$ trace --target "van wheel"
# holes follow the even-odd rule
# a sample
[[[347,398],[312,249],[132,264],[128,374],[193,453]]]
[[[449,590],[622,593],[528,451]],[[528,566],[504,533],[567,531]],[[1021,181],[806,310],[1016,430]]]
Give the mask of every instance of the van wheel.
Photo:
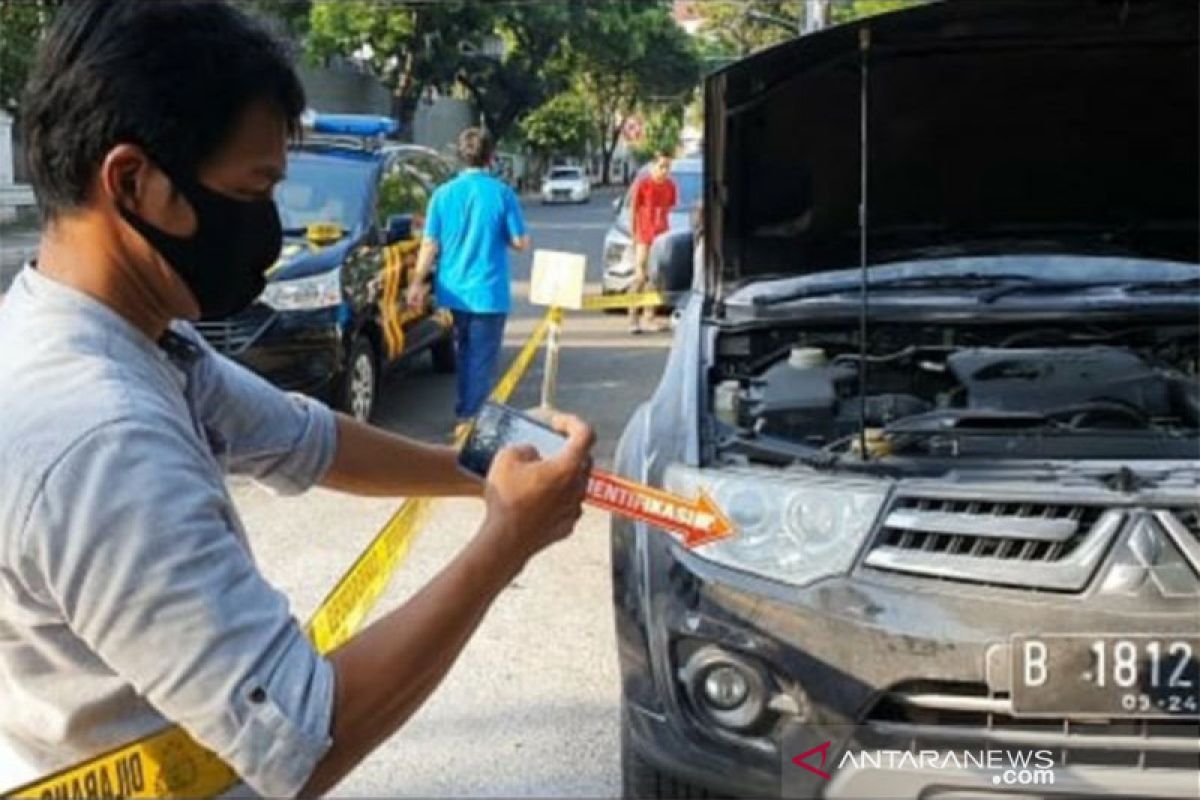
[[[354,341],[350,350],[350,355],[338,389],[336,406],[342,411],[362,422],[368,422],[374,409],[379,384],[378,363],[374,349],[367,337],[357,336]]]
[[[708,800],[715,797],[711,792],[661,772],[642,758],[631,745],[626,718],[627,713],[623,709],[620,732],[621,748],[622,796],[626,800]]]
[[[453,332],[452,328],[434,343],[430,349],[434,372],[447,374],[456,372],[457,362]]]

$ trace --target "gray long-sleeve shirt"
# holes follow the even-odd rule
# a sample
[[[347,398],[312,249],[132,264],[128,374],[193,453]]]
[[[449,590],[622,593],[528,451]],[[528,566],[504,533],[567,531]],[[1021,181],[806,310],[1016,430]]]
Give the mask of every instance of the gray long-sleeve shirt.
[[[189,326],[175,326],[162,348],[101,303],[26,268],[0,304],[0,791],[175,723],[234,767],[252,789],[267,796],[295,795],[329,746],[334,680],[332,668],[307,642],[283,595],[267,583],[253,562],[246,536],[224,484],[225,473],[248,474],[283,492],[300,492],[324,476],[336,447],[335,418],[321,403],[283,393],[208,348]]]

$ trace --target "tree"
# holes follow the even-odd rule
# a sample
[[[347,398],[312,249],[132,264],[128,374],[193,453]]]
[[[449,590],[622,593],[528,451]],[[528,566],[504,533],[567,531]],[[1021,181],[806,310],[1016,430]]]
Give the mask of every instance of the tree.
[[[540,106],[523,119],[520,126],[525,142],[536,152],[544,157],[565,156],[579,157],[585,155],[592,133],[592,118],[585,99],[577,93],[566,92],[556,96]]]
[[[311,0],[236,0],[236,4],[252,15],[265,20],[279,32],[295,41],[300,41],[307,34],[312,4]]]
[[[471,97],[489,129],[497,140],[503,138],[520,118],[568,87],[563,48],[566,35],[578,21],[582,7],[582,0],[561,0],[557,2],[502,5],[492,12],[492,35],[499,36],[506,46],[501,58],[466,58],[453,77]]]
[[[742,57],[795,37],[806,28],[809,13],[823,13],[822,23],[840,24],[866,17],[914,6],[927,0],[825,0],[824,7],[806,0],[719,0],[715,2],[696,3],[696,7],[702,19],[701,38],[707,55],[714,59],[722,57]]]
[[[61,0],[0,0],[0,108],[15,117],[19,116],[19,107],[22,94],[35,60],[37,48],[57,9],[61,4]]]
[[[309,19],[308,50],[311,58],[322,63],[336,57],[356,62],[382,81],[393,92],[396,116],[404,123],[410,123],[418,101],[431,87],[443,92],[460,91],[470,98],[494,137],[501,139],[521,116],[567,86],[566,76],[550,64],[560,57],[563,40],[582,5],[582,0],[565,0],[549,3],[493,3],[476,0],[450,0],[417,4],[393,4],[362,0],[315,0]],[[484,44],[503,42],[503,53],[489,53]]]
[[[648,116],[642,140],[634,150],[636,156],[643,161],[648,160],[658,153],[663,152],[674,154],[680,147],[682,140],[682,131],[684,119],[684,107],[676,103],[657,109]]]
[[[607,180],[613,155],[627,121],[639,107],[652,100],[683,103],[698,82],[700,67],[698,57],[690,39],[672,19],[668,5],[660,2],[638,2],[634,0],[612,0],[608,3],[587,5],[571,40],[571,65],[576,77],[577,88],[588,100],[602,157],[602,176]]]
[[[416,12],[412,7],[371,2],[367,0],[315,0],[310,11],[307,50],[310,59],[319,63],[328,63],[331,59],[340,58],[356,62],[380,80],[392,92],[394,112],[401,121],[408,122],[418,97],[417,61],[419,56],[428,57],[433,44],[431,35],[420,29]]]
[[[722,0],[718,2],[697,3],[696,7],[702,20],[700,30],[702,39],[715,57],[742,57],[794,37],[803,25],[804,0]],[[779,22],[767,22],[766,17],[779,20]]]
[[[867,17],[913,7],[931,0],[833,0],[830,6],[830,24],[839,24]]]

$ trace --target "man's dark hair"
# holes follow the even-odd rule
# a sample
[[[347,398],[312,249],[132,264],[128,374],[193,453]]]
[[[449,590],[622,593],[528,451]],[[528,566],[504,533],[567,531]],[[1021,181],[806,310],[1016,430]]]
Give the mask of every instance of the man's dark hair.
[[[275,103],[293,132],[305,104],[304,93],[284,46],[244,13],[217,0],[74,0],[63,5],[43,43],[21,107],[24,144],[32,182],[45,219],[82,204],[103,157],[113,147],[124,142],[138,145],[166,171],[189,176],[226,141],[242,112],[256,100]]]
[[[463,130],[458,139],[458,153],[460,158],[467,166],[477,168],[487,166],[491,161],[494,149],[494,144],[491,136],[486,130],[474,127]]]

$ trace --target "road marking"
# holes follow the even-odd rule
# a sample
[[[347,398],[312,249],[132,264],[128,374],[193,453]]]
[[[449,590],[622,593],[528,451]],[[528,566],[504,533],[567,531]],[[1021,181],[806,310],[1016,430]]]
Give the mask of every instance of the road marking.
[[[603,222],[580,222],[576,223],[554,222],[544,222],[529,220],[526,226],[532,229],[555,230],[607,230],[612,224]]]

